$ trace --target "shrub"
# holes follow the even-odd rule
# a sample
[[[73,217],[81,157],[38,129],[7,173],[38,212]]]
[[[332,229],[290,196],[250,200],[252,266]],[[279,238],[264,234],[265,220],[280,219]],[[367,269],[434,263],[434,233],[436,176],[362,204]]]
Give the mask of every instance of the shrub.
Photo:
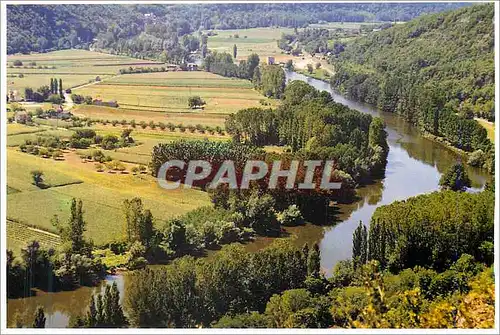
[[[49,101],[54,104],[61,104],[64,100],[60,95],[56,94],[52,94],[48,97],[48,101]]]
[[[297,205],[293,204],[283,211],[277,214],[277,219],[279,223],[285,226],[293,226],[300,225],[304,223],[304,219]]]
[[[116,148],[119,141],[119,139],[118,137],[114,135],[109,134],[105,136],[104,136],[101,143],[101,147],[106,150],[111,150]]]
[[[104,170],[104,166],[103,164],[98,162],[99,163],[95,163],[95,165],[94,165],[98,173],[99,172],[103,172]]]
[[[468,160],[468,164],[475,167],[481,167],[484,165],[486,158],[486,156],[484,152],[480,149],[479,149],[470,154]]]

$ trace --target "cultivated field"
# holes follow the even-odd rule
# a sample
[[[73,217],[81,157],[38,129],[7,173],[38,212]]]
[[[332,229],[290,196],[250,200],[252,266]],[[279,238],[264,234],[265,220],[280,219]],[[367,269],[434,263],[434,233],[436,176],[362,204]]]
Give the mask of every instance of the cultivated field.
[[[50,78],[58,78],[62,79],[64,89],[84,84],[96,79],[97,76],[103,79],[117,74],[121,68],[136,67],[160,67],[159,63],[145,60],[140,60],[128,57],[83,50],[70,49],[72,50],[63,50],[46,53],[25,55],[9,55],[7,59],[8,66],[7,73],[7,85],[9,90],[17,90],[24,94],[24,87],[30,87],[35,90],[41,86],[50,84]],[[19,67],[14,67],[13,64],[16,60],[22,61],[23,65]],[[24,78],[18,78],[19,74],[23,74]],[[29,65],[34,62],[35,64]]]
[[[51,221],[55,214],[63,221],[68,219],[70,202],[73,197],[83,199],[87,227],[86,236],[93,239],[96,244],[103,244],[120,238],[123,220],[122,204],[124,200],[139,196],[143,200],[145,207],[151,209],[156,219],[156,225],[161,226],[166,219],[179,215],[195,208],[209,204],[207,193],[194,189],[164,190],[157,185],[157,180],[148,174],[133,175],[129,172],[131,167],[139,163],[148,164],[152,147],[157,143],[169,141],[184,136],[199,137],[212,137],[221,140],[225,137],[197,134],[185,134],[143,130],[132,135],[139,145],[134,147],[110,151],[102,150],[105,154],[126,162],[127,172],[121,173],[97,172],[92,162],[85,163],[77,154],[83,151],[66,150],[64,160],[56,161],[20,152],[17,147],[8,147],[7,152],[7,182],[8,186],[7,209],[7,216],[11,221],[52,233],[56,233]],[[32,127],[10,124],[7,128],[9,133],[8,138],[9,145],[13,145],[10,138],[15,138],[18,144],[25,142],[18,136],[24,136],[24,139],[48,134],[59,135],[73,132],[66,130],[52,130],[46,126]],[[40,170],[44,172],[46,188],[42,189],[32,185],[31,170]],[[121,129],[110,129],[94,127],[99,134],[118,134]],[[17,237],[18,245],[25,245]]]
[[[56,214],[62,222],[68,219],[71,198],[78,198],[83,200],[87,230],[85,235],[99,245],[122,238],[123,213],[122,206],[123,200],[139,197],[143,200],[144,206],[152,210],[157,226],[162,226],[165,220],[201,206],[210,205],[207,193],[195,189],[163,190],[149,173],[135,174],[130,172],[133,167],[149,163],[152,148],[159,143],[185,138],[220,141],[230,139],[223,133],[190,130],[188,126],[200,125],[223,128],[226,115],[244,108],[262,106],[262,101],[274,106],[277,102],[266,98],[254,89],[249,81],[224,77],[201,71],[163,72],[123,75],[117,75],[120,68],[131,66],[148,66],[149,62],[123,57],[81,50],[68,50],[43,54],[9,56],[8,63],[21,59],[24,67],[33,61],[43,69],[17,68],[8,68],[9,75],[23,74],[24,78],[9,77],[9,88],[24,91],[24,87],[36,88],[50,83],[50,77],[62,78],[64,87],[82,85],[100,75],[105,81],[73,89],[74,93],[106,100],[117,100],[120,108],[76,104],[71,112],[77,116],[86,117],[96,120],[109,120],[108,124],[96,123],[89,126],[102,136],[111,134],[119,136],[122,130],[131,126],[119,124],[112,125],[110,121],[135,120],[137,125],[131,134],[137,145],[113,150],[102,150],[105,155],[124,163],[126,169],[125,173],[97,172],[94,162],[88,162],[80,156],[89,154],[93,149],[64,150],[64,158],[58,161],[21,152],[18,147],[27,140],[35,140],[39,137],[56,136],[62,139],[69,139],[74,132],[73,123],[54,119],[34,119],[35,125],[29,126],[13,123],[7,125],[7,182],[8,186],[7,207],[9,247],[18,253],[20,249],[33,239],[41,240],[48,246],[55,246],[57,242],[56,230],[51,221]],[[205,108],[193,110],[188,107],[188,97],[198,95],[207,102]],[[33,185],[31,173],[34,169],[44,172],[44,189]],[[22,106],[32,113],[36,108],[49,109],[51,105],[30,103]],[[176,125],[175,130],[161,129],[159,123]],[[140,122],[156,123],[155,129],[141,127]],[[179,123],[188,129],[182,132]]]
[[[236,44],[238,50],[237,59],[246,59],[249,54],[256,53],[260,56],[263,62],[267,56],[281,57],[288,56],[282,54],[282,50],[278,48],[277,42],[281,37],[282,33],[293,33],[293,28],[278,28],[259,28],[228,30],[213,30],[217,35],[208,37],[208,49],[232,54],[233,50],[233,45]]]
[[[76,105],[72,111],[75,115],[83,117],[88,117],[92,119],[117,120],[125,120],[129,121],[134,120],[137,122],[145,121],[144,122],[154,121],[156,123],[161,122],[187,125],[192,124],[192,125],[201,124],[211,126],[224,126],[226,114],[211,113],[207,114],[203,112],[199,112],[186,109],[184,112],[166,112],[124,108],[114,108],[101,106],[83,105]]]
[[[224,77],[211,73],[199,71],[187,72],[181,71],[179,72],[168,72],[133,74],[122,75],[114,77],[102,83],[86,86],[73,91],[78,94],[87,95],[105,100],[116,100],[120,107],[117,112],[121,109],[151,112],[161,112],[191,114],[197,116],[214,113],[221,114],[227,114],[235,112],[242,108],[257,107],[261,105],[260,101],[273,102],[263,96],[252,88],[252,84],[246,80]],[[207,102],[203,111],[194,111],[188,108],[188,99],[192,96],[199,96]],[[127,115],[127,111],[123,115],[125,119],[137,119],[138,115]],[[87,113],[93,113],[94,110],[87,110]],[[95,110],[97,115],[101,109]],[[164,114],[160,116],[165,121]]]

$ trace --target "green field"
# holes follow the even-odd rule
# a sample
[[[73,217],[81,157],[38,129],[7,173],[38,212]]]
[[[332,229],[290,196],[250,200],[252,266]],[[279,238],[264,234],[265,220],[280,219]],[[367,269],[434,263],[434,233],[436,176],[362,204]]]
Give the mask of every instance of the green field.
[[[23,55],[9,55],[7,59],[8,66],[7,73],[9,77],[7,79],[7,86],[9,90],[17,90],[23,96],[25,87],[30,87],[36,90],[40,86],[50,84],[50,79],[55,77],[62,79],[64,88],[69,88],[88,83],[88,81],[95,80],[97,76],[103,79],[117,74],[121,68],[150,66],[151,67],[158,67],[155,62],[144,60],[140,60],[128,57],[83,50],[70,49],[72,50],[63,50],[46,53]],[[17,60],[23,61],[23,66],[19,67],[13,67],[13,62]],[[22,73],[24,78],[12,77],[11,74],[17,76]],[[32,62],[36,62],[33,67],[28,64]],[[39,68],[45,66],[49,69]]]
[[[27,243],[34,240],[38,241],[41,247],[45,249],[56,247],[60,243],[60,239],[58,235],[35,228],[22,223],[7,220],[7,249],[12,250],[16,256],[21,254],[21,249],[25,248]]]
[[[282,33],[293,33],[293,28],[257,28],[230,30],[213,30],[217,35],[208,37],[208,48],[215,51],[233,53],[233,44],[237,44],[238,53],[237,58],[245,58],[252,53],[256,53],[260,56],[262,61],[264,61],[265,57],[272,56],[277,57],[282,56],[282,50],[278,48],[277,42],[281,37]],[[240,37],[235,38],[235,34]]]
[[[7,149],[7,182],[8,186],[7,207],[7,217],[11,220],[29,226],[33,226],[52,233],[56,232],[50,221],[56,215],[63,221],[67,219],[69,212],[69,206],[72,198],[83,199],[87,227],[86,236],[99,245],[121,238],[121,229],[123,221],[122,204],[124,200],[140,196],[146,207],[151,209],[156,219],[156,224],[161,226],[166,219],[182,214],[195,208],[209,204],[207,193],[193,189],[164,190],[157,185],[156,179],[147,174],[135,175],[128,172],[120,173],[96,172],[93,162],[84,163],[74,150],[65,150],[64,160],[56,161],[20,152],[16,147]],[[183,135],[175,133],[144,131],[133,135],[139,146],[104,152],[119,160],[148,164],[152,147],[157,143],[169,141]],[[42,189],[32,185],[31,170],[40,170],[44,172],[46,188]],[[8,125],[12,134],[7,137],[32,136],[59,130],[47,130],[37,133],[14,134],[24,130],[18,125]],[[111,133],[119,133],[120,129],[96,129],[100,134]],[[134,166],[127,163],[127,170]],[[24,127],[28,130],[37,127]],[[189,134],[194,137],[202,134]]]
[[[156,123],[160,122],[186,125],[193,124],[193,125],[200,124],[211,126],[219,126],[223,127],[224,125],[226,115],[222,114],[212,113],[208,114],[191,110],[187,110],[184,112],[167,112],[147,110],[124,108],[114,108],[101,106],[81,105],[77,105],[72,111],[75,115],[83,117],[88,117],[92,119],[117,120],[125,120],[129,121],[134,120],[138,123],[142,121],[148,122],[153,121]]]
[[[120,106],[117,111],[124,109],[151,112],[184,113],[194,115],[199,115],[215,113],[222,114],[227,114],[235,112],[242,108],[257,107],[261,105],[259,101],[264,100],[271,103],[275,103],[254,90],[250,82],[246,80],[223,77],[215,74],[200,71],[186,72],[169,72],[120,75],[102,83],[86,86],[73,91],[82,95],[87,95],[105,100],[116,100]],[[207,102],[203,111],[194,111],[188,108],[188,97],[198,95]],[[95,112],[92,118],[100,118],[98,109],[93,109]],[[125,119],[135,118],[137,122],[137,115]]]

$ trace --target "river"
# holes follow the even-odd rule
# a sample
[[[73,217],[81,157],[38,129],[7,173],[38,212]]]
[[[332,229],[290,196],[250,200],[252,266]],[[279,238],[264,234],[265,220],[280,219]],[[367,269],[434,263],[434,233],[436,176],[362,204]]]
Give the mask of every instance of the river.
[[[293,240],[297,245],[318,242],[320,247],[322,268],[328,276],[338,261],[350,258],[352,245],[352,235],[360,220],[368,226],[371,217],[377,207],[410,197],[438,190],[438,182],[444,170],[461,158],[458,154],[440,144],[420,135],[417,129],[399,117],[391,113],[383,113],[368,105],[352,101],[334,92],[328,83],[293,72],[286,72],[287,80],[302,80],[320,90],[328,91],[336,101],[359,111],[383,118],[387,126],[389,150],[385,178],[358,189],[359,201],[348,205],[339,205],[339,213],[336,222],[325,222],[320,225],[308,224],[302,227],[288,228],[288,232],[297,237]],[[30,298],[8,300],[8,321],[10,326],[16,314],[24,314],[31,319],[38,304],[44,306],[48,327],[66,327],[71,315],[82,315],[89,303],[91,294],[101,289],[102,286],[95,288],[86,287],[69,292],[46,293],[42,292]],[[481,169],[468,167],[469,176],[472,182],[471,191],[479,191],[490,178],[487,172]],[[258,238],[255,242],[245,245],[249,251],[256,251],[271,243],[273,239],[267,238]],[[106,282],[117,281],[122,297],[126,276],[108,276]]]

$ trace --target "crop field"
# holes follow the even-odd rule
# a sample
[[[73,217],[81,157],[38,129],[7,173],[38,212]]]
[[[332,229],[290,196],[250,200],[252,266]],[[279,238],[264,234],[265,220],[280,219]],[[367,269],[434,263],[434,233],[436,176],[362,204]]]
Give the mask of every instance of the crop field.
[[[198,71],[191,72],[169,72],[134,74],[117,76],[105,82],[80,88],[74,91],[76,93],[106,100],[116,100],[120,106],[118,110],[123,108],[129,110],[143,110],[147,112],[160,112],[198,114],[209,114],[213,113],[226,114],[235,112],[242,108],[257,107],[261,105],[260,100],[272,102],[253,89],[250,81],[239,79],[227,78],[210,73]],[[192,96],[199,96],[207,102],[203,111],[194,111],[188,108],[188,99]]]
[[[265,57],[272,56],[276,57],[282,55],[282,50],[278,48],[277,42],[281,37],[282,33],[293,33],[293,28],[252,28],[248,29],[226,30],[213,30],[217,35],[208,37],[208,49],[232,54],[233,50],[233,45],[236,44],[238,49],[237,58],[240,59],[244,59],[249,55],[253,53],[257,53],[263,62]]]
[[[60,239],[58,235],[35,228],[29,226],[25,224],[8,220],[7,221],[7,249],[12,250],[17,257],[21,254],[21,250],[26,247],[27,242],[35,240],[39,242],[40,246],[45,249],[52,248],[56,247],[60,242]]]
[[[92,119],[115,120],[125,120],[129,121],[134,120],[138,123],[142,121],[148,122],[152,121],[156,123],[162,122],[166,124],[170,122],[176,125],[179,124],[187,125],[191,124],[195,125],[200,124],[211,126],[219,126],[223,127],[224,125],[226,115],[214,113],[206,114],[202,112],[187,110],[183,113],[156,112],[136,109],[118,108],[114,108],[101,106],[81,105],[77,105],[72,111],[73,114],[82,117],[88,117]]]
[[[9,124],[7,128],[7,146],[18,146],[22,144],[27,140],[35,140],[39,137],[50,136],[57,136],[62,138],[66,138],[72,136],[72,132],[67,130],[59,129],[53,129],[50,127],[43,126],[33,127],[29,127],[17,124]]]
[[[27,139],[35,139],[39,136],[51,136],[68,137],[74,134],[72,130],[53,129],[47,126],[28,126],[17,124],[8,124],[7,175],[8,192],[7,201],[7,217],[17,224],[36,228],[52,233],[57,233],[50,220],[56,215],[63,221],[68,218],[70,202],[73,197],[83,199],[87,229],[86,236],[93,239],[96,244],[102,244],[121,238],[121,227],[123,222],[122,201],[139,195],[147,208],[151,208],[157,225],[161,226],[166,219],[182,214],[192,209],[209,204],[207,193],[194,189],[164,190],[158,186],[155,178],[147,174],[97,172],[92,162],[84,163],[78,154],[96,149],[76,150],[65,150],[64,160],[56,161],[20,152],[17,147]],[[226,136],[163,130],[140,129],[133,130],[132,137],[136,140],[137,146],[112,150],[102,150],[107,155],[125,162],[128,170],[136,164],[149,164],[152,149],[156,144],[182,138],[209,138],[213,140],[227,140]],[[13,236],[19,236],[8,240],[13,249],[20,250],[32,237],[13,232]],[[100,135],[111,134],[119,135],[123,127],[94,125],[93,129]],[[31,174],[33,170],[43,170],[45,187],[41,189],[33,185]],[[14,228],[9,228],[9,238]]]
[[[25,87],[31,87],[36,90],[40,86],[50,84],[50,78],[56,77],[62,79],[64,88],[69,88],[88,83],[89,81],[94,80],[98,75],[102,79],[117,74],[121,68],[130,67],[150,67],[161,66],[155,62],[144,60],[140,60],[124,56],[114,55],[84,50],[72,50],[63,50],[46,53],[25,55],[9,55],[7,59],[8,64],[7,75],[7,85],[9,90],[19,90],[22,95]],[[21,61],[24,65],[17,67],[13,67],[13,62],[17,60]],[[23,78],[19,78],[19,74],[23,74]]]
[[[166,130],[144,130],[139,128],[139,129],[133,131],[132,136],[138,145],[129,147],[121,148],[111,151],[106,151],[106,153],[114,159],[129,163],[142,164],[146,165],[150,162],[151,154],[153,147],[160,143],[167,143],[175,140],[184,139],[200,140],[205,139],[209,139],[213,141],[220,141],[229,140],[229,136],[213,135],[208,134],[192,133],[187,131],[183,133],[177,130],[173,132]],[[98,126],[93,128],[96,129],[97,133],[102,135],[107,134],[113,134],[119,136],[122,127],[106,127]],[[89,150],[79,150],[79,152],[85,152]]]
[[[146,208],[150,209],[155,217],[157,226],[161,226],[166,219],[182,214],[192,209],[209,204],[207,193],[194,189],[164,190],[157,185],[156,179],[149,175],[134,175],[127,173],[119,174],[95,171],[93,163],[82,163],[76,153],[67,154],[64,161],[57,161],[41,158],[20,152],[14,149],[8,149],[7,173],[7,183],[9,187],[18,191],[8,193],[7,202],[7,216],[10,220],[55,233],[51,221],[55,214],[63,221],[68,219],[71,198],[77,198],[82,199],[85,213],[84,217],[87,223],[86,236],[94,240],[96,244],[103,244],[120,238],[123,219],[122,204],[124,200],[140,196]],[[52,187],[40,189],[31,184],[30,171],[34,169],[42,170],[46,176],[46,180]]]

